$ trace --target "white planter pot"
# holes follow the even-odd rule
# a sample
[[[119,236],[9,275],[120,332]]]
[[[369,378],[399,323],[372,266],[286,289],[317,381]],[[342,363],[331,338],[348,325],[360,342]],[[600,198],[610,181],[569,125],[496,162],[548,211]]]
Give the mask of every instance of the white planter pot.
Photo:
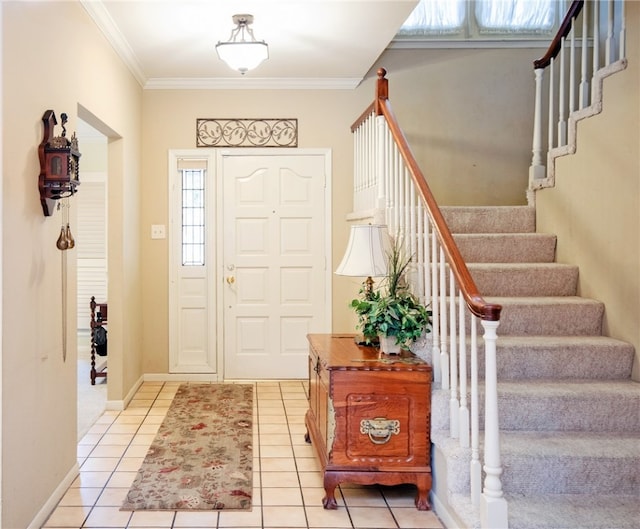
[[[384,336],[380,334],[379,337],[380,345],[380,349],[383,353],[390,354],[399,354],[401,349],[401,345],[396,343],[396,336]]]

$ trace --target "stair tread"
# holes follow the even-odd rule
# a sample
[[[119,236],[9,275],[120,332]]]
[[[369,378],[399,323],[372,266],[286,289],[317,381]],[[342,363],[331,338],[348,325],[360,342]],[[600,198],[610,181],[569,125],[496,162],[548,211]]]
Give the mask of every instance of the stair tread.
[[[531,496],[511,495],[505,494],[509,507],[509,529],[557,529],[573,527],[583,529],[637,529],[640,516],[640,508],[637,495],[572,494],[547,494]]]
[[[550,396],[558,394],[563,395],[571,393],[576,394],[589,393],[587,394],[600,393],[598,394],[610,393],[635,395],[640,397],[640,382],[636,382],[630,379],[620,380],[608,380],[574,379],[570,380],[560,379],[537,379],[534,381],[528,382],[523,380],[515,381],[499,381],[498,390],[524,394],[544,392]]]
[[[576,432],[556,431],[502,431],[501,436],[502,453],[506,456],[511,453],[525,453],[532,457],[566,457],[617,458],[637,458],[640,463],[640,432],[624,432],[620,433],[604,432],[588,432],[580,431]]]
[[[555,346],[564,347],[572,345],[583,346],[591,345],[600,346],[615,346],[633,350],[633,345],[627,342],[614,338],[600,335],[588,336],[583,335],[569,336],[541,335],[526,335],[522,336],[514,335],[500,335],[497,347],[504,346],[522,345],[526,347],[551,347]]]
[[[508,513],[510,529],[565,529],[569,528],[592,529],[637,529],[640,515],[640,508],[637,495],[583,494],[553,494],[519,495],[504,493],[509,506]],[[475,529],[480,527],[479,522],[480,515],[479,509],[472,506],[468,496],[458,493],[451,493],[451,503],[456,506],[458,514],[462,517],[466,527]]]

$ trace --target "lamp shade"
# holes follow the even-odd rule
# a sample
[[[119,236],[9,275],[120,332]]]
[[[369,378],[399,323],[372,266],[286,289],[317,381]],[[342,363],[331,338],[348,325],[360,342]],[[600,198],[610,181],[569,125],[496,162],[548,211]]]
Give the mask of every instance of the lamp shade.
[[[243,74],[255,68],[261,63],[269,57],[267,43],[255,41],[240,41],[238,42],[221,42],[216,45],[216,50],[219,57],[222,60],[231,68],[238,71]]]
[[[383,225],[352,225],[348,245],[343,258],[335,273],[339,275],[363,277],[379,277],[387,274],[387,252],[389,245],[387,227]]]

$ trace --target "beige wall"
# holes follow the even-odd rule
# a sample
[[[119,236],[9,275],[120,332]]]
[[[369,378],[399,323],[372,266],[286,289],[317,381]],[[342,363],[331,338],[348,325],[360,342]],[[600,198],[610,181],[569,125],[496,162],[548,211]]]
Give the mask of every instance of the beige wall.
[[[554,188],[543,190],[536,193],[538,231],[554,233],[558,235],[557,256],[559,262],[578,264],[580,268],[579,289],[582,296],[599,299],[606,304],[604,332],[608,335],[633,343],[636,348],[634,379],[640,380],[640,213],[640,69],[637,64],[640,59],[640,3],[627,2],[627,39],[628,69],[604,80],[603,110],[601,114],[578,124],[577,154],[558,159],[556,169],[556,184]]]
[[[68,134],[76,130],[78,115],[101,122],[103,131],[122,139],[112,141],[110,185],[110,295],[110,356],[109,399],[120,400],[142,373],[139,341],[140,315],[138,239],[141,88],[114,53],[78,2],[2,2],[3,162],[3,225],[2,458],[2,527],[27,527],[76,464],[76,389],[77,385],[75,257],[74,250],[68,250],[68,348],[66,362],[62,353],[61,252],[54,246],[62,223],[59,211],[49,218],[43,217],[37,187],[39,168],[37,148],[42,139],[42,114],[48,109],[69,114]],[[76,211],[71,198],[72,229]]]

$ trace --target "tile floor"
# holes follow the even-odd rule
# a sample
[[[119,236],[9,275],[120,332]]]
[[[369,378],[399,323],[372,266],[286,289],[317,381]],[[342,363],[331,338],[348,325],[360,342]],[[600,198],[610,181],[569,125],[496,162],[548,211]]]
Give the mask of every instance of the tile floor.
[[[120,511],[119,508],[180,383],[144,382],[127,409],[121,412],[106,411],[78,444],[79,476],[70,487],[43,527],[49,529],[111,528],[184,529],[209,528],[261,528],[266,529],[289,528],[359,528],[382,529],[405,528],[440,529],[444,527],[434,513],[417,511],[413,504],[415,490],[413,486],[390,487],[343,485],[335,492],[340,507],[336,510],[324,510],[321,501],[324,494],[321,474],[312,447],[304,442],[304,416],[307,408],[306,381],[255,382],[254,403],[254,483],[253,508],[251,512],[226,512]]]

